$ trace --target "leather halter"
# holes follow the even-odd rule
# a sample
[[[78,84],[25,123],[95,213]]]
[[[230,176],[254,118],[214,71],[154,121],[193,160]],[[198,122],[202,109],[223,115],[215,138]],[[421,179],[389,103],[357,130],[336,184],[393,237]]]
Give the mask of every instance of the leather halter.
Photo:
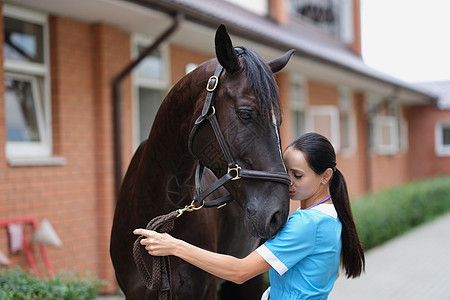
[[[223,134],[215,113],[214,100],[220,77],[224,69],[219,63],[215,71],[214,75],[209,78],[206,88],[208,92],[205,101],[201,114],[195,122],[192,130],[190,134],[188,146],[191,153],[197,160],[197,165],[195,177],[196,194],[194,196],[193,202],[198,202],[201,207],[221,207],[233,201],[233,197],[229,195],[210,201],[205,201],[206,197],[218,189],[230,180],[237,180],[244,178],[273,181],[285,184],[290,186],[290,179],[289,175],[283,172],[272,172],[252,170],[243,169],[237,164],[233,156],[230,148]],[[204,166],[192,151],[192,143],[198,128],[205,120],[209,121],[211,125],[222,152],[228,164],[228,172],[215,182],[202,191],[201,182]],[[241,48],[237,47],[235,50],[240,57],[246,52]]]

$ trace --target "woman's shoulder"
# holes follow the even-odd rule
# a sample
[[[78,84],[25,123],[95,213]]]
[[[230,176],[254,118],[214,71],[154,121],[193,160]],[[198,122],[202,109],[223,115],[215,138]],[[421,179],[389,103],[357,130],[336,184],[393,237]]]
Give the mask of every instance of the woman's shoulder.
[[[306,226],[311,228],[316,226],[318,220],[315,212],[311,212],[310,210],[298,210],[291,214],[291,215],[288,220],[287,225],[294,227],[300,226],[304,227]]]
[[[294,212],[291,216],[289,220],[292,218],[292,222],[308,223],[312,222],[317,223],[323,220],[332,219],[338,220],[338,216],[333,204],[323,204],[318,206],[311,209],[302,210],[298,210]]]

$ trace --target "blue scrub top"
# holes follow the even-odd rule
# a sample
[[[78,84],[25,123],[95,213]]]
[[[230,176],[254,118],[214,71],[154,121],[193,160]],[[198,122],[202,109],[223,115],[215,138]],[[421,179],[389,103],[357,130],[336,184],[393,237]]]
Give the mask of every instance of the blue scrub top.
[[[284,228],[272,239],[267,241],[256,250],[273,268],[269,272],[271,286],[270,291],[270,299],[326,299],[331,291],[338,274],[341,252],[341,237],[342,225],[332,204],[321,204],[309,210],[298,210],[292,214]]]

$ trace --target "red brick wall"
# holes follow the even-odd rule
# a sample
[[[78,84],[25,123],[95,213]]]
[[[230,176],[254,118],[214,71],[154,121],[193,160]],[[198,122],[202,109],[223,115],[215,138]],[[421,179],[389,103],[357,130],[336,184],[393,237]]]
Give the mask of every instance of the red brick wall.
[[[96,218],[95,135],[95,113],[94,88],[92,66],[94,61],[92,51],[93,43],[90,26],[74,21],[56,17],[50,19],[51,66],[52,102],[52,119],[54,138],[55,154],[63,156],[67,159],[67,164],[56,168],[42,167],[43,171],[47,174],[50,183],[56,186],[47,190],[47,194],[40,200],[54,216],[50,218],[56,230],[62,238],[64,245],[63,249],[52,251],[50,255],[51,260],[56,270],[69,270],[75,267],[78,271],[87,269],[97,271],[96,258],[93,254],[97,245],[91,233],[96,231]],[[23,167],[23,172],[30,168]]]
[[[361,40],[361,9],[360,0],[353,0],[353,41],[351,45],[350,46],[351,50],[356,54],[360,56],[362,55]]]
[[[109,240],[113,214],[115,206],[114,183],[113,176],[114,172],[113,157],[112,93],[111,84],[114,77],[130,62],[130,40],[128,35],[115,28],[103,24],[93,25],[93,30],[95,61],[95,79],[96,145],[96,155],[97,201],[96,205],[97,213],[97,236],[95,237],[98,241],[96,251],[99,274],[104,278],[113,279],[112,266],[109,254]],[[131,113],[130,80],[123,82],[124,89],[122,103],[124,116],[123,125],[131,124]],[[124,127],[122,136],[127,137],[124,141],[124,148],[129,150],[123,156],[129,156],[131,152],[131,131],[129,125]],[[129,159],[123,159],[123,172],[125,172]]]
[[[114,275],[109,256],[109,239],[114,207],[112,107],[111,87],[112,79],[130,60],[130,39],[128,35],[113,27],[101,24],[92,25],[60,17],[51,17],[49,21],[50,27],[52,128],[53,132],[54,154],[67,158],[67,164],[60,166],[12,167],[7,164],[4,151],[4,143],[6,139],[4,111],[4,71],[0,73],[0,219],[32,215],[39,219],[48,218],[65,245],[60,249],[47,248],[55,272],[74,269],[78,271],[90,270],[109,281],[114,281]],[[131,137],[131,96],[130,79],[124,81],[123,114],[124,167],[127,165],[132,152]],[[14,263],[27,267],[24,252],[10,257]],[[2,252],[8,253],[6,235],[1,227],[0,248]],[[36,259],[42,270],[40,255],[36,251]],[[0,51],[0,64],[3,69],[3,57]]]
[[[215,54],[200,53],[196,51],[189,50],[185,48],[181,48],[175,45],[170,45],[170,55],[171,77],[171,83],[174,84],[180,80],[186,73],[186,65],[189,63],[193,63],[199,65],[207,60],[215,57]]]
[[[0,51],[0,168],[3,168],[6,163],[5,151],[6,133],[5,105],[3,96],[4,94],[4,64],[3,51]],[[1,183],[6,181],[4,176],[5,174],[0,171],[0,199],[1,201],[1,195],[7,191],[2,190]],[[5,22],[1,21],[0,24],[0,41],[4,41],[4,31],[3,27]],[[3,20],[3,4],[4,3],[0,2],[0,20]],[[0,211],[2,206],[2,202],[0,201]]]
[[[269,0],[269,13],[271,18],[278,23],[279,23],[283,25],[287,24],[289,21],[289,15],[287,10],[286,5],[288,5],[287,1],[283,0]]]
[[[308,105],[312,106],[321,105],[330,105],[337,106],[338,96],[338,92],[336,86],[331,85],[315,81],[308,81],[307,85],[308,97]]]
[[[435,126],[437,122],[442,121],[450,122],[450,110],[438,110],[435,106],[428,106],[410,107],[406,112],[406,116],[408,121],[409,135],[409,156],[407,168],[410,179],[414,179],[430,177],[442,175],[450,175],[450,157],[438,157],[435,153]]]
[[[390,156],[388,155],[371,155],[370,159],[371,181],[371,185],[370,187],[372,191],[380,190],[395,186],[402,185],[408,181],[407,169],[407,154],[403,152],[398,154]]]
[[[338,153],[337,160],[338,165],[337,166],[339,170],[343,173],[346,180],[347,185],[350,197],[355,197],[364,194],[366,190],[366,179],[367,177],[366,160],[367,130],[367,125],[364,116],[364,108],[363,95],[356,92],[353,96],[353,108],[355,113],[356,139],[355,137],[356,143],[355,148],[350,150],[348,153]]]

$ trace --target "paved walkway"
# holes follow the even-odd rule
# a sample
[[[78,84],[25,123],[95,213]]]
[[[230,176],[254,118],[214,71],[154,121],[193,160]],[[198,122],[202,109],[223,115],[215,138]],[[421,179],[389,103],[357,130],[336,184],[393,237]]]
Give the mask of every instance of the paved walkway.
[[[433,300],[437,299],[450,300],[450,213],[430,223],[421,226],[400,237],[390,241],[384,245],[373,249],[366,253],[366,273],[356,279],[348,279],[344,276],[339,277],[330,295],[328,300],[351,300],[356,299],[373,300],[401,300],[406,299],[411,300],[420,299]]]
[[[366,253],[366,273],[356,279],[348,279],[342,274],[338,279],[333,290],[329,296],[329,300],[420,300],[450,300],[450,213],[430,223],[421,226],[400,237],[392,240],[382,246],[372,249]],[[124,296],[98,297],[103,300],[123,300]]]

